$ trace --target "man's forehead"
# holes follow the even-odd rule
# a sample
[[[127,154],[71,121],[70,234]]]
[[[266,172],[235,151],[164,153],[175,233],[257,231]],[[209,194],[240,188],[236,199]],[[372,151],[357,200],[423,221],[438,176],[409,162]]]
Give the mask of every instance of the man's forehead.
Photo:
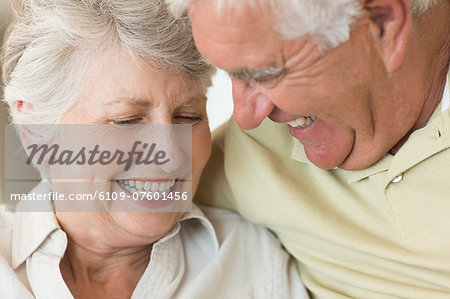
[[[279,56],[277,52],[281,49],[281,45],[277,45],[282,41],[274,29],[273,21],[257,14],[253,11],[249,11],[249,18],[242,15],[222,14],[219,16],[215,6],[210,0],[199,0],[196,5],[190,12],[194,37],[197,46],[200,52],[217,66],[228,71],[232,71],[245,68],[254,70],[278,65],[275,57]]]
[[[271,18],[274,11],[273,7],[269,6],[269,3],[265,4],[264,1],[244,0],[192,0],[189,6],[189,13],[190,13],[197,9],[200,9],[204,11],[208,10],[212,14],[217,18],[230,18],[234,17],[239,18],[257,18],[262,16]]]
[[[189,15],[192,21],[194,28],[201,29],[208,29],[214,27],[215,32],[226,30],[230,32],[240,32],[234,37],[238,38],[240,35],[245,40],[254,37],[256,38],[255,34],[260,35],[259,29],[265,29],[260,32],[275,31],[274,17],[271,10],[264,9],[247,5],[238,5],[238,7],[230,6],[225,6],[227,1],[219,8],[216,6],[219,1],[203,0],[196,0],[189,10]],[[201,24],[204,26],[196,26]]]

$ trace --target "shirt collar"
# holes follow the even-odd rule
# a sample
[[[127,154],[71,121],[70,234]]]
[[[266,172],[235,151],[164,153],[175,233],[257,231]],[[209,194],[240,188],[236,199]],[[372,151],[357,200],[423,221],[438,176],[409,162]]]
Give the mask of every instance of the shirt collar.
[[[359,181],[363,179],[388,170],[392,162],[392,160],[394,156],[388,153],[382,158],[377,162],[371,166],[365,169],[360,170],[346,171],[342,170],[347,176],[347,182],[349,183],[353,183]]]
[[[314,165],[307,157],[303,146],[299,140],[293,137],[291,137],[293,145],[292,148],[291,155],[291,159],[310,165]]]
[[[49,238],[56,232],[63,233],[56,219],[54,212],[23,212],[25,209],[19,204],[16,210],[12,238],[12,266],[15,270],[22,264]],[[174,228],[162,238],[155,243],[164,243],[175,237],[180,231],[182,226],[189,225],[194,221],[198,221],[204,231],[208,236],[217,252],[219,249],[219,240],[212,224],[200,209],[200,208],[193,203],[191,212],[186,212]],[[47,184],[39,183],[31,192],[39,193],[46,193],[51,192]],[[40,204],[50,205],[45,210],[54,210],[50,201],[45,201]]]
[[[191,212],[187,212],[180,221],[181,222],[188,222],[197,219],[202,225],[214,243],[215,250],[218,251],[219,249],[219,240],[216,232],[213,225],[212,224],[199,207],[193,203]]]
[[[53,212],[22,212],[26,210],[25,206],[28,202],[18,203],[15,214],[13,231],[12,236],[12,267],[15,269],[19,267],[28,257],[32,255],[37,248],[43,243],[50,234],[56,230],[60,229],[60,227]],[[47,193],[51,190],[48,188],[48,184],[39,184],[30,192],[41,193]],[[45,205],[49,205],[48,210],[53,210],[50,201],[44,201],[39,204]]]
[[[187,225],[191,225],[193,222],[198,221],[201,225],[203,232],[208,235],[208,239],[210,239],[214,247],[216,253],[219,249],[219,240],[215,230],[212,224],[209,219],[208,219],[197,205],[193,203],[192,206],[192,211],[185,213],[177,224],[163,237],[154,244],[160,244],[164,243],[173,238],[179,233],[183,226]]]

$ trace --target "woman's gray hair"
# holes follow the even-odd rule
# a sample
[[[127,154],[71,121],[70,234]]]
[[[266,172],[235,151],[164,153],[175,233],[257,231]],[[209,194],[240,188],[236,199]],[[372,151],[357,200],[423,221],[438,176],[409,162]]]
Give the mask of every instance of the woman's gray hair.
[[[293,39],[304,36],[309,36],[317,42],[319,50],[323,51],[331,49],[348,40],[350,35],[350,26],[361,13],[362,4],[357,0],[258,0],[254,1],[242,0],[208,0],[215,1],[217,10],[219,14],[226,9],[238,9],[244,5],[255,6],[267,5],[280,13],[278,16],[279,20],[277,30],[281,35],[288,39]],[[181,16],[190,4],[195,5],[196,0],[166,0],[172,12],[175,16]],[[411,0],[411,9],[414,16],[417,16],[423,13],[439,0]]]
[[[65,112],[69,110],[79,97],[83,88],[82,72],[87,68],[88,61],[94,61],[86,58],[112,47],[121,48],[139,63],[147,63],[151,60],[151,67],[163,69],[168,66],[191,78],[201,80],[208,86],[215,68],[200,55],[196,48],[192,36],[189,19],[185,13],[178,18],[173,17],[163,0],[16,0],[11,2],[16,17],[7,32],[1,59],[5,87],[4,94],[5,101],[9,104],[13,123],[59,123]],[[31,104],[33,108],[31,112],[16,113],[15,107],[19,100]]]

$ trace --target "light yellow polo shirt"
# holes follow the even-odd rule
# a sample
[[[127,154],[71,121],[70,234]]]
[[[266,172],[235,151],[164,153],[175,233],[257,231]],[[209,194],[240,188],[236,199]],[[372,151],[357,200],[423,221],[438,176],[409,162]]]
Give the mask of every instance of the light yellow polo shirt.
[[[450,109],[443,112],[440,105],[426,126],[412,134],[409,139],[395,156],[388,154],[373,166],[361,171],[323,170],[315,166],[307,160],[300,142],[290,136],[286,125],[265,121],[257,129],[245,132],[240,129],[233,120],[216,132],[211,160],[204,174],[198,194],[198,200],[205,203],[233,209],[252,221],[268,227],[278,236],[285,247],[298,260],[298,268],[304,283],[315,298],[450,298]]]

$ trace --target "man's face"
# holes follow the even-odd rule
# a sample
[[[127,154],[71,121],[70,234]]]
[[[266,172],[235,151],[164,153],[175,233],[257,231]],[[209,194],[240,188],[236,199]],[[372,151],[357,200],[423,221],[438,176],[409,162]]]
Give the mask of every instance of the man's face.
[[[322,168],[327,169],[338,167],[345,169],[363,169],[373,164],[389,151],[412,127],[420,112],[420,105],[407,105],[395,96],[395,91],[389,82],[380,53],[381,46],[373,38],[370,18],[364,14],[353,26],[350,40],[325,55],[320,54],[312,40],[308,38],[289,40],[284,39],[274,30],[276,21],[269,9],[244,9],[237,13],[231,12],[218,16],[212,1],[199,0],[190,11],[194,37],[200,52],[217,66],[229,72],[233,82],[234,114],[237,124],[244,129],[254,129],[267,117],[276,122],[285,123],[306,116],[311,116],[314,121],[307,126],[299,127],[285,125],[286,129],[304,145],[306,154],[310,161]]]

